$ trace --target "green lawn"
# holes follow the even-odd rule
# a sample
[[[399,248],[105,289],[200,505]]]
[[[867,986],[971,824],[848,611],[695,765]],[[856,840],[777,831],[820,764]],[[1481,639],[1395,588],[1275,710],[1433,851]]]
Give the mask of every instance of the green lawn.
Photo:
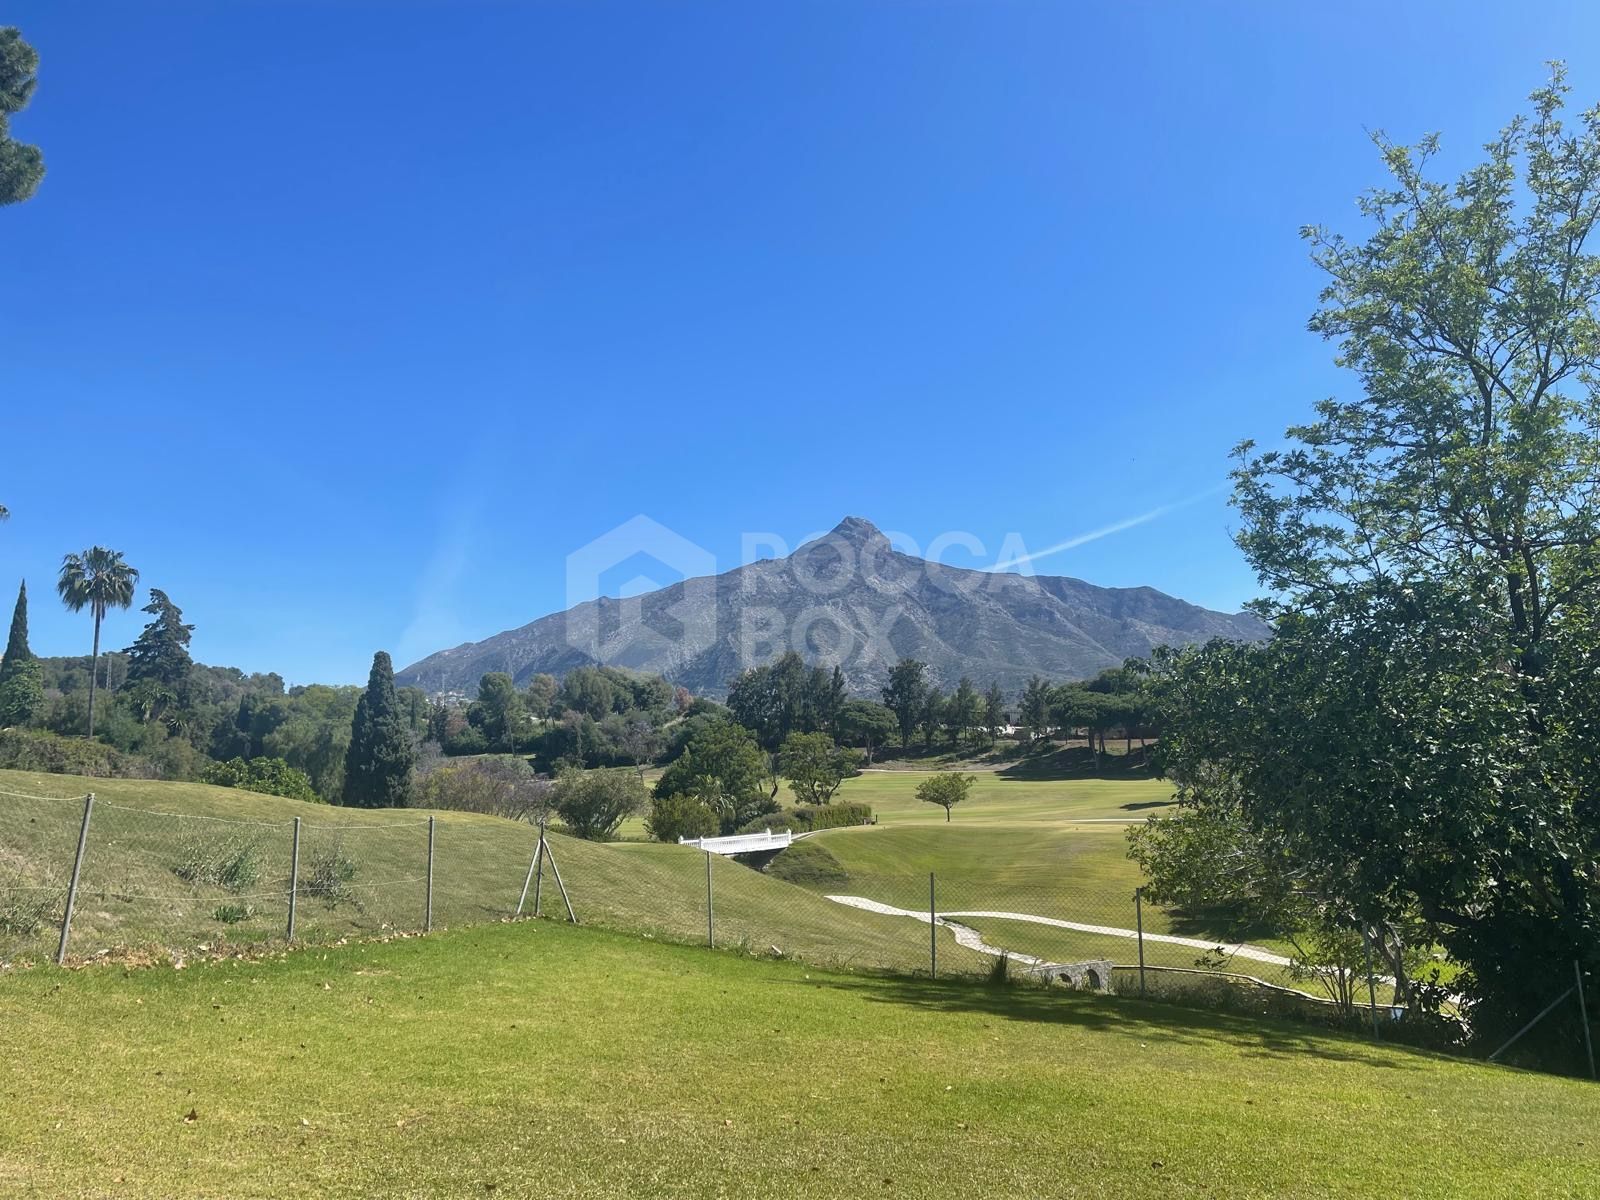
[[[22,971],[0,977],[0,1051],[9,1069],[0,1097],[0,1193],[22,1196],[579,1196],[1574,1197],[1592,1195],[1600,1172],[1594,1085],[1382,1047],[1288,1026],[1081,994],[841,975],[549,923],[520,923],[450,931],[430,938],[307,951],[275,959],[140,970]]]
[[[871,803],[879,818],[875,826],[824,831],[807,840],[838,863],[834,875],[787,882],[721,859],[714,861],[717,942],[851,969],[927,970],[927,929],[908,919],[847,909],[823,898],[840,892],[925,912],[929,872],[935,873],[940,911],[999,910],[1129,930],[1136,925],[1132,895],[1141,878],[1125,852],[1125,821],[1164,810],[1170,788],[1156,780],[1013,780],[985,772],[948,824],[941,809],[915,800],[915,788],[928,772],[867,772],[845,783],[840,797]],[[425,915],[427,812],[347,810],[200,784],[88,779],[0,771],[0,792],[97,797],[72,944],[81,956],[106,948],[156,946],[175,952],[218,941],[251,942],[280,937],[285,927],[292,819],[302,817],[302,882],[319,860],[338,855],[356,871],[334,897],[301,896],[298,931],[304,940],[324,943],[347,935],[420,928]],[[704,939],[705,859],[695,851],[640,841],[600,845],[555,837],[559,865],[582,921],[680,942]],[[0,795],[0,958],[51,953],[81,813],[76,801],[42,802]],[[531,827],[489,817],[437,813],[434,918],[440,928],[498,920],[514,911],[535,841]],[[1130,939],[986,917],[961,917],[996,945],[1052,961],[1105,957],[1124,965],[1138,961],[1137,944]],[[173,870],[195,847],[212,850],[232,841],[247,842],[255,859],[250,882],[234,889],[183,880]],[[947,933],[940,936],[940,970],[982,974],[990,960],[956,945]],[[1227,931],[1195,927],[1147,905],[1146,931],[1225,940]],[[1191,969],[1202,949],[1147,941],[1147,964]],[[5,919],[8,897],[51,902],[29,935]],[[1289,986],[1297,983],[1282,966],[1237,959],[1231,969]],[[546,913],[559,900],[546,875]]]
[[[1132,930],[1139,924],[1132,895],[1143,879],[1126,852],[1126,822],[1170,810],[1171,786],[1164,781],[1145,779],[1014,780],[978,771],[970,799],[955,808],[948,823],[941,808],[915,800],[915,788],[928,772],[866,773],[845,783],[840,796],[872,804],[880,819],[875,826],[822,831],[807,840],[826,849],[846,876],[807,884],[820,893],[858,895],[906,909],[926,910],[930,872],[936,877],[936,905],[941,912],[1000,911],[1034,914],[1077,923]],[[1106,957],[1120,964],[1136,964],[1139,950],[1133,939],[988,917],[959,917],[995,945],[1056,962]],[[1142,913],[1145,932],[1231,943],[1234,931],[1212,928],[1147,905]],[[1194,968],[1205,949],[1147,940],[1144,960],[1154,966]],[[1236,957],[1226,969],[1322,994],[1316,985],[1295,979],[1287,967]],[[1261,940],[1261,948],[1287,956],[1288,946]]]

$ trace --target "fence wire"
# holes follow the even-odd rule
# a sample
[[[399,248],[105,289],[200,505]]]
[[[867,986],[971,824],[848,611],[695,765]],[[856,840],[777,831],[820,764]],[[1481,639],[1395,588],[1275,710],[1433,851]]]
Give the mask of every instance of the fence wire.
[[[288,936],[292,890],[296,940],[317,942],[501,920],[518,915],[566,918],[568,898],[579,921],[653,938],[797,960],[832,969],[992,979],[1002,958],[1011,979],[1163,994],[1199,979],[1302,996],[1309,1002],[1378,1014],[1394,997],[1391,982],[1351,965],[1319,965],[1300,947],[1139,902],[1126,876],[1112,881],[1104,871],[1008,874],[990,867],[929,873],[895,862],[847,875],[831,854],[782,852],[727,858],[685,846],[638,843],[595,844],[552,834],[539,855],[540,832],[527,822],[461,812],[431,818],[413,812],[328,809],[300,820],[241,820],[219,810],[181,814],[101,801],[92,806],[71,924],[70,958],[129,952],[282,944]],[[84,800],[0,792],[0,963],[53,958],[57,951],[85,808]],[[818,845],[858,835],[841,829],[816,836]]]

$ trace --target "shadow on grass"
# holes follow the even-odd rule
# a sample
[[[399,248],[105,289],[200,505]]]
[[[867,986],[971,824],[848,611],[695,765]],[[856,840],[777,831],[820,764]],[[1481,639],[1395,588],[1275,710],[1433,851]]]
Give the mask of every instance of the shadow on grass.
[[[877,976],[822,980],[819,985],[858,995],[869,1002],[912,1007],[933,1012],[982,1015],[1000,1019],[1071,1027],[1144,1040],[1189,1045],[1229,1045],[1250,1057],[1290,1058],[1309,1055],[1326,1060],[1392,1069],[1422,1070],[1421,1058],[1435,1058],[1435,1053],[1390,1044],[1381,1051],[1340,1031],[1171,1004],[1095,995],[1056,988]],[[817,980],[800,986],[819,986]]]
[[[1110,780],[1153,779],[1160,775],[1153,765],[1151,753],[1137,749],[1130,753],[1113,753],[1097,756],[1085,746],[1067,746],[1028,752],[1021,758],[998,770],[995,775],[1002,780],[1034,782],[1038,781],[1099,779]]]

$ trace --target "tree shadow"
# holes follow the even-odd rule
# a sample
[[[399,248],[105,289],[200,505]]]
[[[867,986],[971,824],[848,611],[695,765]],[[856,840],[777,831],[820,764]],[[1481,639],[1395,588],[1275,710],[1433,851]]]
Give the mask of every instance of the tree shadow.
[[[1159,1002],[1073,991],[1064,988],[1020,985],[998,986],[970,981],[940,981],[904,976],[814,979],[798,986],[823,986],[858,995],[867,1002],[905,1006],[932,1012],[974,1014],[1005,1020],[1071,1027],[1152,1042],[1195,1046],[1229,1044],[1248,1057],[1285,1058],[1309,1055],[1328,1060],[1395,1070],[1423,1070],[1422,1060],[1448,1057],[1398,1044],[1386,1044],[1381,1050],[1340,1030]]]
[[[1136,749],[1130,753],[1110,753],[1097,756],[1086,746],[1066,746],[1029,751],[1023,757],[996,771],[999,779],[1031,782],[1055,780],[1093,779],[1116,780],[1153,779],[1161,777],[1148,750]]]

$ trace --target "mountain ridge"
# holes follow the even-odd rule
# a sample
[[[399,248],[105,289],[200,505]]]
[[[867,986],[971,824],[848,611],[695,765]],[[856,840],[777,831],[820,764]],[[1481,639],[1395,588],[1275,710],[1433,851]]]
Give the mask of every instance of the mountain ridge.
[[[1218,637],[1260,641],[1270,631],[1250,613],[1216,613],[1149,587],[1106,588],[1067,576],[1024,575],[947,566],[902,553],[867,519],[851,516],[783,558],[758,560],[717,574],[692,577],[636,597],[591,599],[515,628],[431,654],[397,673],[397,681],[435,693],[474,693],[482,673],[505,670],[521,685],[537,673],[561,674],[597,662],[657,673],[697,694],[722,695],[738,671],[769,661],[787,648],[800,651],[808,662],[840,666],[852,695],[875,696],[896,659],[907,656],[925,660],[935,681],[948,688],[962,675],[1014,692],[1034,673],[1056,681],[1085,678],[1163,644],[1186,644]]]

